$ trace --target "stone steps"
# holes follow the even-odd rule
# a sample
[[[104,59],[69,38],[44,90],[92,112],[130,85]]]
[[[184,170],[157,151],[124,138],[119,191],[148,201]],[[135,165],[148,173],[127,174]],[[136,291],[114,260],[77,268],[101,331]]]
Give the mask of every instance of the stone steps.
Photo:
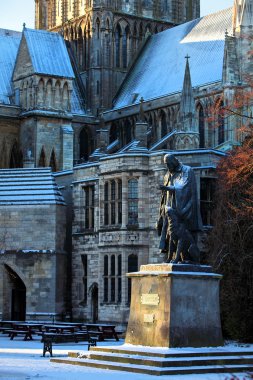
[[[69,358],[54,358],[50,360],[53,362],[98,368],[102,369],[123,371],[161,376],[159,375],[166,375],[220,373],[253,372],[253,352],[245,351],[238,352],[221,350],[217,351],[211,349],[204,352],[200,351],[184,352],[171,352],[173,353],[155,351],[139,350],[137,351],[112,347],[93,347],[90,351],[84,352],[80,355],[76,353],[69,353]]]

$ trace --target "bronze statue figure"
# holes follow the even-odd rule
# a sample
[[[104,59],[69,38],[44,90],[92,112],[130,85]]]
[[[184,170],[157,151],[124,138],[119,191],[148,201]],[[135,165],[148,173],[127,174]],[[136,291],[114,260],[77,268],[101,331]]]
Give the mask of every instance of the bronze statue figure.
[[[202,225],[197,194],[195,175],[192,168],[179,162],[177,158],[171,154],[167,154],[164,158],[164,162],[167,166],[168,170],[164,177],[164,185],[160,185],[159,189],[162,190],[162,194],[159,213],[159,219],[157,223],[157,228],[160,239],[159,250],[167,255],[166,262],[178,263],[178,262],[199,264],[200,258],[200,253],[195,240],[196,233],[202,229]]]

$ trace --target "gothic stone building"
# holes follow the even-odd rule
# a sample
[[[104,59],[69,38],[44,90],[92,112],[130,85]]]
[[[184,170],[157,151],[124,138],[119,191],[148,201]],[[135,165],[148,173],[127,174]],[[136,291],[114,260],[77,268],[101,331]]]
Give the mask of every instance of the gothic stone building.
[[[0,234],[0,262],[2,274],[1,283],[0,311],[4,318],[16,316],[17,294],[21,290],[26,317],[61,318],[67,315],[77,319],[91,321],[112,321],[122,324],[127,323],[131,289],[131,285],[125,273],[138,270],[140,265],[150,262],[157,263],[163,260],[158,251],[158,237],[155,229],[161,192],[157,189],[164,173],[163,155],[173,151],[181,161],[193,167],[197,178],[203,222],[207,231],[212,222],[213,191],[217,161],[232,147],[244,140],[244,135],[237,132],[245,120],[233,112],[237,93],[248,95],[250,88],[248,78],[252,73],[252,0],[235,0],[233,7],[199,19],[199,1],[40,1],[36,0],[36,30],[24,29],[22,33],[0,30],[0,143],[1,147],[0,172],[0,209],[2,214]],[[243,115],[250,115],[250,104],[244,104]],[[225,107],[231,110],[225,117],[223,111]],[[47,184],[41,180],[46,170]],[[44,167],[52,167],[52,175]],[[11,305],[11,291],[14,299]]]

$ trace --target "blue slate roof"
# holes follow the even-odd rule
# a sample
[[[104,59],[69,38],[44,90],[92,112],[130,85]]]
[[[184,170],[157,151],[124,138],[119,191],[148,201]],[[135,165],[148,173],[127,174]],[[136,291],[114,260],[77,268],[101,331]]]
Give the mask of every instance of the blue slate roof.
[[[185,55],[191,56],[189,61],[192,83],[193,87],[216,82],[222,80],[222,72],[224,52],[225,36],[225,32],[232,33],[232,8],[230,8],[186,23],[152,36],[143,49],[139,57],[127,76],[115,98],[114,108],[120,108],[139,102],[142,96],[145,100],[156,98],[178,92],[182,91],[185,69]]]
[[[30,169],[4,169],[0,170],[0,205],[45,205],[54,204],[65,205],[64,199],[56,184],[55,180],[50,168],[38,168]]]
[[[12,74],[19,46],[22,34],[18,32],[2,29],[0,29],[0,103],[10,104],[10,97],[12,93],[11,82]]]
[[[57,33],[44,31],[40,30],[26,29],[25,28],[24,33],[32,63],[35,73],[69,78],[73,78],[75,77],[65,43],[63,37]]]

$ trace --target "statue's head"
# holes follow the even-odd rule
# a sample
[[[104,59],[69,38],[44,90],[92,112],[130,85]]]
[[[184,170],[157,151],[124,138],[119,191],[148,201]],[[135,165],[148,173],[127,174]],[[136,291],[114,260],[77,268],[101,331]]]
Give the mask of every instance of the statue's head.
[[[170,172],[174,172],[180,165],[180,163],[176,157],[172,154],[166,154],[164,157],[164,162],[167,166],[167,167]]]

